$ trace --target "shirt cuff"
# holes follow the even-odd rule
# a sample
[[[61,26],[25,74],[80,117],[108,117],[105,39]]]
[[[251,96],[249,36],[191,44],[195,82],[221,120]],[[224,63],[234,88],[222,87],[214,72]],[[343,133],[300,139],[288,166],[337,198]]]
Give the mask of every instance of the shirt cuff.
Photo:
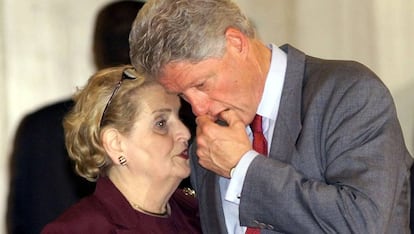
[[[232,177],[230,181],[225,197],[225,201],[226,200],[233,203],[238,204],[240,203],[240,197],[244,182],[247,171],[251,163],[255,157],[259,155],[259,153],[253,150],[250,150],[243,155],[241,159],[236,166],[233,171]]]

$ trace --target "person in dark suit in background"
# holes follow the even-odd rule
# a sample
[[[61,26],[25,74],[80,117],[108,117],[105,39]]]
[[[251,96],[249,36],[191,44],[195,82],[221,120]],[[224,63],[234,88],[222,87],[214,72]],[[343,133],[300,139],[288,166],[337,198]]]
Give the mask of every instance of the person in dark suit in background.
[[[305,233],[409,233],[410,185],[410,168],[413,161],[406,147],[393,100],[389,91],[374,72],[358,62],[320,59],[308,55],[288,44],[279,47],[273,44],[265,44],[258,38],[248,19],[233,0],[148,0],[137,16],[130,35],[131,61],[135,68],[153,77],[171,93],[178,94],[190,102],[197,119],[197,135],[190,152],[192,165],[191,177],[199,202],[203,233]]]
[[[89,182],[75,174],[64,144],[62,121],[63,118],[73,105],[73,101],[69,99],[42,108],[24,117],[20,124],[16,133],[11,158],[10,193],[8,198],[7,225],[8,233],[40,233],[41,228],[81,198],[92,193],[95,187],[95,183]],[[93,50],[95,63],[97,69],[123,64],[129,64],[129,52],[128,37],[132,21],[144,3],[133,1],[121,1],[111,3],[101,8],[96,17],[93,42]]]

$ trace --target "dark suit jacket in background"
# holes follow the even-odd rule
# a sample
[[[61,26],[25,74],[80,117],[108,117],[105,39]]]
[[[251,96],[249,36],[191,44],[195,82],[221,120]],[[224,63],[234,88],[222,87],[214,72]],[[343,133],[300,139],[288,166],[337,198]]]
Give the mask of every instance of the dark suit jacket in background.
[[[26,116],[21,122],[16,135],[11,160],[10,191],[8,204],[7,219],[8,233],[23,234],[29,233],[38,234],[44,226],[81,198],[92,193],[96,184],[89,182],[83,178],[75,174],[74,169],[66,150],[64,143],[64,136],[62,122],[64,116],[73,105],[73,101],[67,100],[46,107]]]
[[[240,200],[240,221],[243,226],[254,226],[263,228],[261,233],[390,233],[409,233],[410,191],[409,176],[412,159],[406,148],[392,98],[389,92],[377,76],[364,66],[355,62],[324,60],[308,56],[288,45],[281,47],[287,54],[287,68],[278,115],[268,158],[260,156],[254,159],[247,172]],[[208,234],[227,233],[219,193],[218,176],[200,167],[195,152],[195,146],[191,150],[193,172],[192,179],[199,200],[203,232]]]

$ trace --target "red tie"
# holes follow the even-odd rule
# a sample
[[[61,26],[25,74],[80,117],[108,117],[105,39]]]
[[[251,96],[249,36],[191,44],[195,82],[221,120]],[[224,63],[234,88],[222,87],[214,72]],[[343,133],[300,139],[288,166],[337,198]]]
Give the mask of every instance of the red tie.
[[[262,128],[262,116],[256,114],[255,117],[250,125],[251,128],[253,133],[253,149],[257,151],[259,153],[267,156],[267,142],[264,136]]]
[[[264,136],[262,128],[262,116],[256,114],[255,117],[250,125],[251,128],[253,133],[253,149],[257,151],[259,153],[267,156],[267,142],[265,137]],[[256,228],[252,228],[248,227],[245,233],[246,234],[260,234],[260,229]]]

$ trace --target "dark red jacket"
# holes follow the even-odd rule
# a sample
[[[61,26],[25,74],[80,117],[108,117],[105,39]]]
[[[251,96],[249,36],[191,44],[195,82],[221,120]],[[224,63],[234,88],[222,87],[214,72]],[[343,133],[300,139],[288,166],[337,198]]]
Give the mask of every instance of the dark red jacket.
[[[88,196],[70,208],[53,222],[47,225],[42,231],[43,234],[52,233],[151,233],[201,233],[198,211],[198,205],[196,199],[190,196],[185,195],[180,189],[174,193],[169,202],[171,209],[171,216],[167,218],[154,217],[135,211],[126,199],[108,178],[100,178],[97,183],[96,189],[93,195]]]

